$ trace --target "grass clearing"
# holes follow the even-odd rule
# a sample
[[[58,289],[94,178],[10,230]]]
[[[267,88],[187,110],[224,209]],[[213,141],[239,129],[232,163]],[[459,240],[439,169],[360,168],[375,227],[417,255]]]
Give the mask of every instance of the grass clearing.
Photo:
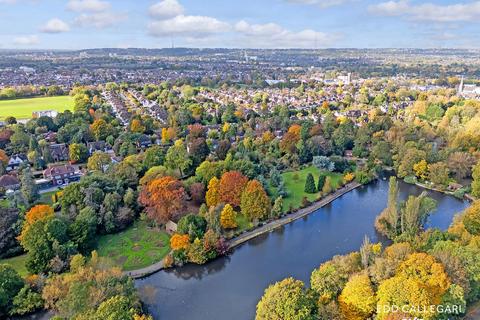
[[[282,173],[286,188],[288,192],[288,196],[284,200],[283,208],[285,212],[289,210],[290,207],[296,209],[300,207],[302,203],[302,199],[306,196],[309,201],[314,201],[318,199],[321,193],[318,193],[309,194],[304,192],[305,184],[307,176],[309,173],[313,174],[316,185],[318,182],[318,178],[321,171],[314,166],[310,166],[301,170]],[[321,173],[331,178],[333,190],[339,187],[343,178],[342,173],[328,172],[324,171]],[[297,175],[298,179],[295,179]]]
[[[33,111],[54,110],[61,112],[73,109],[73,98],[69,96],[56,96],[54,97],[45,97],[31,98],[8,100],[0,100],[0,120],[4,120],[7,116],[12,116],[18,119],[31,119]]]
[[[40,194],[40,198],[39,201],[44,204],[51,205],[53,204],[53,201],[52,196],[56,194],[59,191],[53,191],[49,192]]]
[[[97,248],[99,256],[108,258],[114,261],[115,264],[127,271],[143,268],[160,261],[170,252],[170,245],[169,241],[170,237],[166,232],[161,231],[148,227],[147,223],[142,221],[138,221],[133,226],[122,232],[115,234],[101,236],[98,241]]]
[[[26,254],[14,257],[5,259],[0,259],[0,264],[8,264],[12,266],[22,277],[26,277],[28,274],[28,272],[25,265],[26,263],[27,256]]]

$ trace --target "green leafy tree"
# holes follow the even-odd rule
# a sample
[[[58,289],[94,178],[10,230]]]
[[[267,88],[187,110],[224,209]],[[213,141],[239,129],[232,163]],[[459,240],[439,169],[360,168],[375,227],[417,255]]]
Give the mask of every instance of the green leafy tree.
[[[190,239],[193,240],[197,238],[201,239],[205,233],[207,228],[207,222],[205,218],[197,215],[190,214],[181,218],[178,223],[177,228],[177,232],[181,234],[188,234]]]
[[[183,176],[183,172],[190,166],[192,162],[188,155],[187,150],[182,140],[177,140],[174,145],[169,148],[166,155],[165,164],[166,167],[172,169],[177,169],[180,171],[180,175]]]
[[[24,285],[24,281],[17,272],[10,265],[4,264],[0,264],[0,317],[6,317],[11,308],[12,302],[14,298],[20,291]]]
[[[320,174],[318,179],[317,188],[318,191],[322,191],[325,184],[326,178],[327,177],[323,174]]]

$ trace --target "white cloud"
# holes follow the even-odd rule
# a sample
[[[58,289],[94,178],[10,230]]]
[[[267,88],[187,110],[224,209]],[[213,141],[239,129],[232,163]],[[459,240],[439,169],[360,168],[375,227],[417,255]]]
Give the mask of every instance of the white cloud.
[[[299,4],[314,5],[318,6],[321,8],[326,8],[341,5],[345,3],[354,1],[356,0],[286,0],[287,2]]]
[[[309,29],[302,30],[297,32],[288,30],[275,23],[259,24],[250,24],[247,22],[242,20],[235,25],[235,29],[240,35],[239,43],[241,47],[272,48],[305,48],[326,47],[330,45],[339,37]]]
[[[204,16],[192,16],[178,15],[173,18],[165,20],[151,22],[148,27],[148,31],[150,35],[157,37],[179,36],[192,37],[206,37],[213,34],[229,31],[230,25],[215,18]]]
[[[54,19],[49,20],[46,24],[42,26],[40,30],[43,32],[48,33],[59,33],[68,32],[70,29],[69,25],[65,22],[60,19],[56,18],[52,18]]]
[[[26,36],[20,36],[13,39],[13,43],[17,45],[25,46],[29,46],[38,44],[40,41],[37,35],[28,35]]]
[[[94,27],[100,29],[110,27],[122,21],[127,19],[127,14],[121,14],[109,12],[99,12],[101,13],[87,14],[82,14],[75,18],[75,24],[81,27]]]
[[[149,15],[156,19],[167,19],[175,17],[184,14],[184,7],[176,0],[164,0],[152,5],[149,9]]]
[[[96,0],[70,0],[67,5],[67,9],[77,12],[101,12],[110,9],[110,3],[106,1]]]
[[[470,21],[476,22],[480,20],[480,1],[465,3],[459,3],[447,5],[440,5],[429,3],[420,4],[416,5],[404,0],[399,1],[389,1],[370,6],[369,11],[374,14],[386,16],[400,16],[412,20],[419,21],[442,22],[447,23],[451,22]]]

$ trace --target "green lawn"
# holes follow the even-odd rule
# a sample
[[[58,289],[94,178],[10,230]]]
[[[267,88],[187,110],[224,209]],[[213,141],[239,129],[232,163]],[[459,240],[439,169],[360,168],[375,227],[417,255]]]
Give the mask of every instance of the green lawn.
[[[135,225],[124,231],[119,233],[100,237],[97,246],[99,256],[106,257],[112,259],[114,263],[120,266],[126,271],[144,268],[161,260],[170,252],[169,236],[167,233],[149,228],[145,222],[137,222]]]
[[[288,194],[288,196],[284,200],[283,206],[285,213],[291,206],[295,209],[299,208],[302,204],[302,200],[305,196],[306,198],[311,201],[317,200],[319,197],[319,193],[309,194],[304,192],[305,183],[308,173],[312,173],[315,179],[315,183],[317,184],[320,171],[319,169],[313,166],[310,166],[298,171],[286,172],[282,174]],[[339,173],[329,172],[323,172],[323,174],[329,176],[335,189],[340,185],[343,178],[343,175]],[[299,175],[298,176],[298,180],[295,179],[295,174]]]
[[[237,212],[235,219],[237,224],[237,228],[234,230],[241,231],[246,230],[252,227],[252,223],[248,220],[246,216],[239,212]]]
[[[40,194],[40,198],[39,201],[44,204],[51,205],[53,204],[52,196],[59,191],[51,191],[53,192],[49,192]]]
[[[8,264],[12,266],[22,277],[28,276],[28,272],[25,265],[27,257],[26,253],[25,255],[17,256],[12,258],[4,259],[0,259],[0,264]]]
[[[61,112],[73,109],[73,98],[69,96],[56,96],[54,97],[46,97],[22,99],[6,100],[0,100],[0,120],[2,120],[9,116],[12,116],[18,119],[31,119],[33,111],[54,110]]]

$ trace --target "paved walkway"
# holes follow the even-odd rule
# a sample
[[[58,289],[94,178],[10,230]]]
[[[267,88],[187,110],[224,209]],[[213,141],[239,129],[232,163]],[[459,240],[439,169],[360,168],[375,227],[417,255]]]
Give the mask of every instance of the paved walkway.
[[[330,203],[345,194],[361,186],[362,185],[356,182],[351,182],[340,189],[307,207],[299,210],[280,219],[274,220],[263,225],[264,226],[259,227],[254,230],[244,233],[237,237],[232,239],[228,243],[230,249],[231,249],[252,239],[263,234],[268,233],[275,229],[299,219],[300,219],[314,212],[320,208]],[[141,269],[129,271],[125,271],[124,274],[136,279],[143,278],[159,271],[163,269],[163,260],[157,263]]]
[[[159,271],[163,269],[163,261],[160,261],[156,263],[144,268],[130,271],[125,271],[124,274],[129,276],[135,279],[143,278]]]
[[[237,237],[229,241],[229,247],[233,248],[258,236],[262,234],[270,232],[275,229],[299,219],[304,217],[324,206],[330,203],[341,196],[361,186],[362,185],[356,182],[351,182],[340,189],[320,200],[316,202],[309,206],[299,210],[280,219],[274,220],[259,227],[254,230],[244,233]]]

